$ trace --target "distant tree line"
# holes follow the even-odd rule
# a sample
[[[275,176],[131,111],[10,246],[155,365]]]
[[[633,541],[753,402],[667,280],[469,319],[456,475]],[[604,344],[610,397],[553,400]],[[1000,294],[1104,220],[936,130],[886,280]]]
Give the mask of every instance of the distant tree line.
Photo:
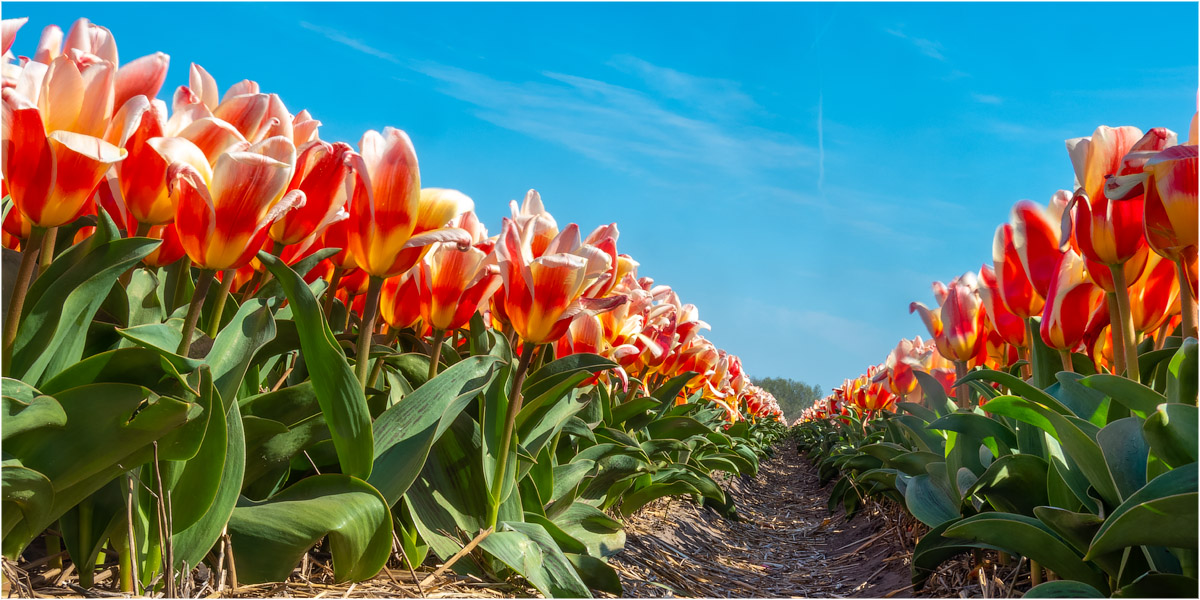
[[[823,396],[820,385],[814,386],[787,378],[771,377],[765,378],[752,378],[753,383],[765,389],[774,395],[785,417],[789,422],[799,417],[801,412]]]

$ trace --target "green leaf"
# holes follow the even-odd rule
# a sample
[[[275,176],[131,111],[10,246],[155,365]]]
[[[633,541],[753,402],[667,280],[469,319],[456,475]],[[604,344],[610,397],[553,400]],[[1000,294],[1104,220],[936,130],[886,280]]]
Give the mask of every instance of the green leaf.
[[[142,325],[125,329],[116,330],[118,334],[127,340],[144,348],[154,351],[170,362],[179,373],[190,373],[205,363],[201,360],[181,356],[175,353],[182,338],[183,319],[173,318],[164,323]],[[193,342],[202,339],[207,339],[198,328],[193,336]],[[193,350],[197,349],[198,345],[193,345]]]
[[[160,323],[166,320],[167,314],[163,307],[157,294],[159,283],[155,273],[146,268],[134,268],[129,284],[125,289],[129,306],[129,313],[126,326],[130,327],[139,325]]]
[[[275,337],[276,330],[274,318],[266,301],[261,299],[251,299],[241,306],[217,336],[205,360],[210,365],[217,390],[225,403],[235,401],[238,390],[258,351]]]
[[[553,522],[565,532],[585,545],[590,556],[610,558],[620,552],[624,547],[626,536],[621,523],[593,506],[580,502],[576,502],[552,518]]]
[[[61,368],[78,361],[82,356],[88,327],[119,276],[151,252],[161,241],[142,238],[133,238],[102,242],[83,242],[78,246],[82,255],[60,256],[31,286],[26,298],[8,372],[12,377],[35,383],[46,377],[55,375]]]
[[[198,564],[215,544],[230,518],[240,494],[246,463],[246,446],[241,416],[236,403],[230,402],[224,409],[224,445],[221,444],[220,428],[210,428],[196,458],[211,457],[210,462],[220,464],[220,480],[209,508],[197,521],[184,528],[176,529],[172,541],[174,548],[175,567],[179,568],[185,563],[190,566]]]
[[[1198,393],[1198,380],[1200,353],[1198,349],[1198,342],[1196,338],[1187,338],[1169,363],[1168,370],[1170,374],[1167,381],[1167,397],[1170,402],[1176,402],[1196,406]]]
[[[31,402],[23,402],[5,395],[0,402],[2,409],[2,439],[6,441],[13,436],[47,427],[58,428],[66,425],[67,417],[60,404],[53,397],[42,395],[33,397]]]
[[[142,386],[164,395],[180,395],[184,393],[195,393],[170,362],[159,353],[149,349],[134,347],[113,350],[90,356],[70,366],[44,383],[41,387],[45,394],[52,395],[64,390],[93,383],[125,383]]]
[[[340,474],[326,474],[309,477],[291,486],[264,502],[239,501],[229,520],[229,527],[239,580],[249,583],[286,580],[306,552],[328,534],[335,581],[361,581],[371,578],[383,568],[390,554],[392,538],[392,520],[388,504],[376,489],[358,478]]]
[[[919,590],[942,563],[959,554],[978,548],[989,549],[999,551],[1003,548],[984,543],[944,536],[945,531],[962,520],[951,520],[933,528],[919,539],[913,551],[911,570],[914,589]]]
[[[1032,516],[1036,507],[1048,504],[1047,489],[1048,463],[1037,456],[1014,454],[1001,457],[991,464],[984,473],[967,492],[967,494],[981,494],[995,510]]]
[[[1186,493],[1151,499],[1134,503],[1130,502],[1140,497],[1137,493],[1111,515],[1098,532],[1087,555],[1089,559],[1099,554],[1131,546],[1160,546],[1195,549],[1200,543],[1197,531],[1200,525],[1197,515],[1200,505],[1197,492]]]
[[[21,466],[17,460],[8,460],[0,468],[0,516],[3,524],[4,552],[6,556],[12,556],[9,546],[10,532],[13,540],[33,540],[42,530],[31,530],[39,524],[52,522],[54,517],[51,513],[54,503],[54,487],[46,476],[34,470]]]
[[[1177,574],[1159,573],[1146,573],[1130,584],[1116,591],[1112,597],[1117,598],[1193,598],[1197,597],[1200,584],[1195,578]]]
[[[1196,462],[1200,454],[1198,450],[1198,432],[1200,427],[1197,407],[1180,403],[1165,403],[1158,406],[1155,412],[1148,417],[1142,427],[1142,432],[1153,454],[1172,467],[1179,467],[1188,463]]]
[[[958,537],[1001,547],[1012,553],[1023,555],[1039,563],[1064,578],[1082,582],[1101,590],[1107,590],[1107,578],[1095,568],[1084,562],[1082,558],[1047,526],[1034,517],[1005,513],[984,513],[962,520],[946,530],[945,536]]]
[[[399,501],[422,470],[433,444],[451,425],[467,404],[494,381],[496,358],[489,356],[478,356],[465,359],[447,369],[381,414],[374,424],[375,464],[369,483],[379,490],[390,506]]]
[[[1062,415],[1075,415],[1072,411],[1051,395],[1015,376],[1000,371],[986,370],[972,371],[954,384],[959,385],[973,381],[986,381],[998,383],[1007,388],[1014,394],[1033,402],[1036,402]],[[991,412],[989,400],[988,409]]]
[[[1152,389],[1124,377],[1106,374],[1098,374],[1079,380],[1082,385],[1098,390],[1106,394],[1114,400],[1128,408],[1131,412],[1140,417],[1144,418],[1154,411],[1159,404],[1166,402],[1166,398]]]
[[[1106,598],[1107,596],[1088,584],[1078,581],[1057,580],[1042,583],[1032,588],[1024,594],[1022,598]]]
[[[948,397],[942,384],[929,374],[920,370],[914,369],[913,372],[922,391],[925,400],[925,404],[932,408],[937,415],[942,416],[955,412],[958,408]]]
[[[1150,448],[1141,434],[1142,420],[1136,417],[1128,417],[1114,421],[1105,427],[1096,435],[1096,440],[1101,450],[1119,496],[1123,500],[1145,485],[1147,481],[1147,462]]]
[[[707,435],[711,430],[691,417],[665,417],[653,421],[647,426],[647,430],[653,439],[668,439],[683,440],[695,435]]]
[[[553,361],[528,375],[522,387],[523,395],[527,398],[536,398],[568,379],[580,373],[593,374],[616,367],[616,363],[610,360],[594,354],[574,354]]]
[[[329,427],[343,473],[365,479],[371,475],[374,452],[370,412],[362,389],[324,318],[322,311],[311,291],[300,277],[277,258],[260,250],[258,257],[283,288],[289,302],[301,340],[301,346],[317,397]]]
[[[927,474],[905,479],[906,487],[904,493],[906,506],[912,515],[931,528],[961,517],[958,495],[953,492],[943,462],[935,462],[927,465]]]
[[[501,530],[485,537],[479,546],[521,575],[540,592],[548,597],[591,598],[590,592],[556,543],[541,525],[516,521],[505,521],[499,525]]]
[[[199,403],[206,409],[201,421],[186,427],[197,425],[199,437],[195,442],[195,451],[185,461],[166,461],[162,469],[171,489],[172,503],[172,525],[175,531],[182,531],[198,521],[211,509],[219,489],[228,448],[227,414],[221,398],[217,396],[211,372],[206,366],[200,370],[199,386],[202,392]]]
[[[1094,425],[1077,417],[1068,417],[1045,406],[1025,399],[1012,396],[1002,396],[987,403],[989,412],[1006,416],[1037,426],[1057,440],[1075,463],[1076,469],[1070,469],[1070,465],[1063,465],[1070,470],[1076,470],[1082,473],[1105,501],[1113,505],[1120,504],[1119,494],[1106,464],[1103,452],[1097,442],[1080,427]]]

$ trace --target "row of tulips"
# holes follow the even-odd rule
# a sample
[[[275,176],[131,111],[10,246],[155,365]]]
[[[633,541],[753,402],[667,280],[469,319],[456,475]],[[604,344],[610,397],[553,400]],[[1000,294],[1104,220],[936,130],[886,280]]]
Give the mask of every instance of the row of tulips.
[[[1195,597],[1197,590],[1197,339],[1197,118],[1193,118],[1188,143],[1180,144],[1171,130],[1099,127],[1091,136],[1066,141],[1076,178],[1076,190],[1055,192],[1047,208],[1022,200],[995,233],[992,264],[934,287],[937,309],[913,302],[933,340],[902,340],[883,363],[843,385],[804,413],[793,427],[801,450],[819,463],[822,481],[837,479],[829,502],[852,515],[867,496],[895,500],[931,529],[918,542],[912,557],[913,583],[920,587],[940,564],[959,553],[987,549],[1028,560],[1031,585],[1026,597]],[[1042,584],[1043,568],[1059,578]]]
[[[221,93],[213,76],[194,63],[169,107],[157,98],[170,62],[161,52],[121,66],[112,33],[81,18],[65,36],[53,24],[43,31],[33,58],[9,54],[24,18],[3,22],[3,170],[5,193],[2,245],[21,254],[4,325],[4,555],[15,560],[39,537],[52,557],[63,542],[85,588],[105,544],[118,555],[121,589],[187,593],[189,570],[204,560],[225,565],[244,582],[284,580],[308,550],[325,543],[337,580],[370,578],[393,556],[419,566],[430,551],[446,561],[473,537],[475,550],[455,570],[500,578],[517,573],[545,595],[588,596],[591,588],[620,593],[619,581],[604,561],[624,543],[620,523],[603,511],[629,513],[659,496],[686,494],[732,517],[736,510],[712,474],[752,474],[781,429],[779,406],[768,392],[750,383],[738,357],[717,348],[700,333],[709,326],[670,288],[638,275],[638,262],[617,250],[617,224],[600,226],[585,237],[576,223],[561,228],[532,190],[491,237],[462,192],[421,186],[416,150],[403,130],[365,132],[357,146],[320,139],[319,122],[246,79]]]

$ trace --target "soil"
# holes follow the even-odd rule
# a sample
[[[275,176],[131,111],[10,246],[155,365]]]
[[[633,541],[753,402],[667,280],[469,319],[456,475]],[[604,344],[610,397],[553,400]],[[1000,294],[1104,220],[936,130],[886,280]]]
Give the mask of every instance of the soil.
[[[842,513],[830,514],[825,505],[831,486],[819,486],[815,468],[790,448],[780,447],[775,458],[762,462],[758,478],[730,478],[722,483],[736,504],[740,521],[730,521],[686,499],[675,497],[656,501],[626,520],[627,538],[625,550],[609,561],[620,574],[626,597],[911,597],[909,565],[913,532],[921,529],[895,507],[890,510],[872,502],[848,522]]]

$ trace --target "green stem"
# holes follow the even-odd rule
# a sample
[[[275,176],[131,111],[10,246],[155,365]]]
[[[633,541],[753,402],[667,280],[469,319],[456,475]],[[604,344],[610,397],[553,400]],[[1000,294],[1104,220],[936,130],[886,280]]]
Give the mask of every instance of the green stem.
[[[136,502],[134,478],[132,472],[127,472],[125,478],[128,487],[125,492],[126,510],[125,544],[119,550],[121,582],[121,591],[126,592],[136,593],[135,585],[139,578],[137,571],[137,564],[133,556],[133,550],[136,546],[136,536],[134,524],[134,519]]]
[[[1140,381],[1139,357],[1137,351],[1137,341],[1135,336],[1129,294],[1126,280],[1122,266],[1110,266],[1116,290],[1116,297],[1121,319],[1120,323],[1124,343],[1127,373],[1127,377],[1134,381]]]
[[[1193,295],[1192,288],[1189,284],[1184,261],[1180,259],[1175,261],[1176,267],[1176,273],[1180,288],[1180,298],[1182,314],[1182,334],[1184,338],[1197,337],[1197,308],[1196,299]]]
[[[79,557],[82,562],[78,562],[75,566],[79,579],[79,585],[86,589],[91,588],[94,584],[94,565],[89,562],[90,556],[86,555],[92,548],[94,543],[90,536],[92,530],[93,502],[92,496],[87,496],[78,506],[78,516],[79,546],[84,556]]]
[[[1067,350],[1058,350],[1062,361],[1062,368],[1064,372],[1074,372],[1073,363],[1071,354],[1071,350]]]
[[[496,469],[490,493],[490,502],[488,520],[488,526],[494,529],[497,523],[502,494],[507,473],[509,452],[511,446],[516,417],[520,411],[522,398],[521,390],[527,370],[538,346],[526,342],[523,347],[513,381],[511,395],[508,403],[499,452],[496,459]]]
[[[54,556],[62,553],[62,539],[57,535],[47,533],[44,538],[45,542],[47,556]],[[63,566],[61,557],[54,557],[47,564],[47,568],[62,570]]]
[[[375,361],[370,375],[368,379],[368,386],[373,387],[382,371],[385,363],[384,357],[380,357]],[[386,340],[383,344],[389,348],[395,344],[399,335],[399,330],[394,329],[389,326]]]
[[[433,333],[432,347],[428,375],[428,379],[431,380],[437,375],[442,347],[445,336],[445,331],[440,329],[435,329]]]
[[[18,331],[20,319],[24,302],[33,279],[33,272],[40,253],[41,243],[46,231],[44,228],[34,227],[23,249],[21,261],[14,284],[4,325],[2,358],[3,375],[9,375],[13,348]]]
[[[375,276],[370,276],[363,314],[363,319],[360,324],[356,358],[356,372],[361,386],[365,390],[368,384],[369,360],[374,327],[377,315],[380,295],[383,282],[383,278]]]
[[[340,267],[335,267],[333,271],[323,299],[323,308],[327,319],[331,318],[331,313],[336,294],[336,289],[339,284],[343,274],[343,269]]]
[[[214,278],[215,272],[205,269],[200,272],[185,320],[182,332],[183,336],[176,353],[183,356],[187,357],[192,342],[191,338],[196,327],[207,292]]]
[[[47,229],[45,235],[41,241],[41,248],[39,264],[39,272],[44,272],[49,267],[53,260],[58,228],[54,227]]]
[[[185,302],[184,297],[187,289],[186,282],[190,281],[192,262],[189,256],[185,255],[172,266],[178,270],[175,281],[175,285],[171,297],[171,304],[167,312],[171,313]]]
[[[1107,292],[1107,304],[1109,312],[1110,324],[1110,334],[1112,338],[1113,350],[1113,361],[1114,373],[1119,374],[1123,373],[1126,368],[1126,353],[1124,341],[1124,331],[1121,325],[1121,316],[1119,310],[1119,304],[1116,292]]]
[[[206,332],[209,337],[215,339],[221,327],[221,321],[226,303],[226,299],[229,294],[233,284],[236,273],[236,269],[227,269],[222,272],[222,277],[215,302],[215,305],[210,320],[208,329]]]
[[[966,361],[954,361],[956,372],[956,378],[955,380],[956,388],[955,392],[959,407],[970,411],[972,407],[971,395],[972,397],[971,388],[965,385],[958,385],[959,381],[966,377],[968,370]]]

